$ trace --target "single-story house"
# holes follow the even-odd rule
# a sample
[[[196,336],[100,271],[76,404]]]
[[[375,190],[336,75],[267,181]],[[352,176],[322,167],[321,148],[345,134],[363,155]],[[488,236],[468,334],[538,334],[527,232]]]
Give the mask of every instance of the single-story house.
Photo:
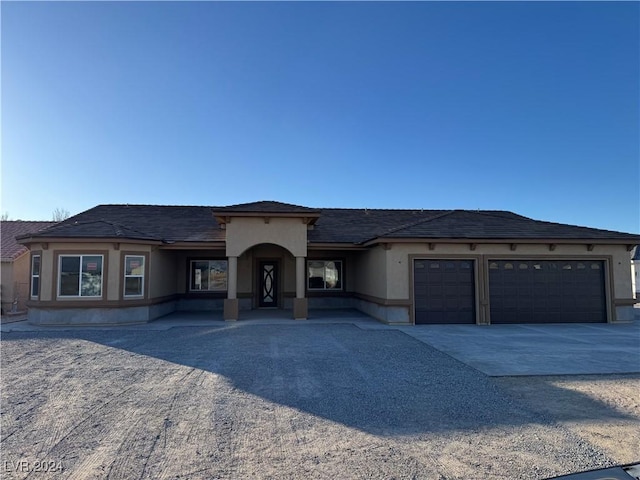
[[[2,314],[20,313],[26,311],[26,303],[29,296],[30,288],[29,283],[34,277],[30,275],[31,267],[31,259],[28,248],[16,241],[16,237],[41,230],[55,224],[55,222],[37,221],[18,221],[1,220],[0,224],[1,250],[0,278],[1,296],[1,308]]]
[[[29,320],[36,324],[145,322],[173,312],[190,310],[219,311],[226,320],[237,320],[242,311],[253,309],[284,309],[295,319],[306,319],[310,308],[356,308],[384,322],[394,324],[451,323],[486,324],[553,322],[625,322],[633,319],[630,252],[640,241],[640,235],[539,221],[506,211],[352,209],[307,207],[270,201],[216,207],[198,206],[100,205],[37,233],[20,236],[18,240],[30,248],[33,281],[29,304]]]

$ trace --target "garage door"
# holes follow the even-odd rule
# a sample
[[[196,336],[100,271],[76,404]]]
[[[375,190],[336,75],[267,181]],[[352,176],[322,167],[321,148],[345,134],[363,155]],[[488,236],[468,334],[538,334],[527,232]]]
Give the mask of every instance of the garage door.
[[[516,323],[533,323],[606,322],[606,308],[604,274],[604,261],[533,261],[511,260],[489,260],[489,287],[491,324]]]
[[[475,323],[475,294],[474,265],[473,260],[414,260],[414,286],[415,324],[438,324]]]

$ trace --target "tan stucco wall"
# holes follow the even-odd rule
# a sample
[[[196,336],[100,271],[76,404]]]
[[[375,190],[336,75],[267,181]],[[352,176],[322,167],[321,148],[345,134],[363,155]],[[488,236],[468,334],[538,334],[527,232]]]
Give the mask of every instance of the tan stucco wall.
[[[228,256],[240,256],[243,252],[257,244],[268,243],[279,245],[289,250],[293,256],[307,256],[307,225],[299,218],[270,218],[267,224],[263,218],[243,217],[233,217],[230,223],[226,223],[226,251]]]
[[[41,250],[41,285],[40,300],[45,301],[55,300],[57,293],[57,280],[54,276],[54,272],[56,268],[54,264],[54,253],[71,254],[83,254],[97,252],[107,252],[103,268],[107,266],[107,281],[105,282],[103,277],[103,296],[107,299],[118,299],[118,277],[120,272],[119,259],[119,252],[115,251],[113,243],[49,243],[45,250],[41,244],[34,244],[30,246],[31,251]]]
[[[616,246],[616,248],[611,248],[613,259],[613,270],[615,297],[621,299],[629,299],[633,298],[633,282],[630,262],[629,259],[629,253],[624,246]]]
[[[383,299],[387,298],[387,288],[388,282],[386,281],[387,269],[387,252],[380,246],[375,246],[369,250],[358,253],[354,272],[354,290],[359,293]]]
[[[52,297],[56,281],[53,277],[53,251],[48,249],[43,249],[41,244],[34,244],[30,246],[30,251],[41,251],[40,280],[40,300],[45,301],[49,301],[53,299]]]
[[[179,278],[178,271],[186,269],[186,263],[180,265],[177,257],[173,251],[153,250],[150,255],[149,276],[149,292],[150,298],[155,298],[177,294]],[[184,271],[181,275],[185,275]]]
[[[10,311],[13,300],[14,281],[13,278],[13,262],[1,262],[0,270],[1,298],[2,306],[3,310]]]
[[[26,303],[29,299],[31,285],[31,253],[27,251],[21,255],[12,262],[2,262],[2,306],[5,311],[10,311],[13,307],[13,301],[16,295],[18,298],[17,311],[24,311],[27,307]]]
[[[254,283],[254,275],[253,252],[253,250],[245,251],[238,259],[237,288],[238,294],[248,294],[252,292]]]
[[[408,299],[410,290],[409,270],[411,267],[409,263],[409,254],[422,254],[428,257],[437,256],[444,258],[448,255],[489,256],[494,255],[511,257],[515,259],[530,256],[543,256],[560,259],[564,256],[569,257],[611,257],[611,268],[613,275],[614,298],[632,298],[631,291],[631,276],[629,254],[624,245],[595,245],[592,251],[588,251],[586,245],[572,245],[558,244],[554,251],[550,251],[548,245],[532,244],[518,244],[515,251],[511,250],[510,245],[504,244],[478,244],[475,250],[471,251],[468,244],[456,244],[450,243],[436,244],[435,249],[430,251],[427,244],[419,244],[400,243],[392,245],[386,252],[387,283],[388,299]]]
[[[18,310],[22,311],[26,309],[26,302],[29,298],[30,294],[30,282],[31,264],[30,266],[31,258],[30,253],[28,251],[13,261],[13,276],[14,288],[18,287]]]
[[[34,244],[30,247],[32,251],[40,251],[41,259],[40,300],[45,301],[55,300],[57,293],[57,278],[53,278],[56,269],[55,260],[55,253],[62,254],[84,254],[98,252],[105,254],[105,262],[103,267],[106,271],[106,281],[103,277],[103,297],[107,300],[119,300],[121,295],[122,273],[121,251],[139,252],[149,252],[152,247],[145,245],[120,243],[117,250],[114,243],[49,243],[45,250],[41,244]],[[27,267],[29,270],[31,264],[27,263]],[[65,299],[69,302],[74,300]]]

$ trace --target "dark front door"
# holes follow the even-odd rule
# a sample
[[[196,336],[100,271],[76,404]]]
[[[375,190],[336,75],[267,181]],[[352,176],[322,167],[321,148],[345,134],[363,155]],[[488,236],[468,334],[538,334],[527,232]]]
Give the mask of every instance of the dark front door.
[[[278,292],[277,288],[278,284],[278,263],[275,261],[261,261],[259,265],[259,307],[277,307]]]

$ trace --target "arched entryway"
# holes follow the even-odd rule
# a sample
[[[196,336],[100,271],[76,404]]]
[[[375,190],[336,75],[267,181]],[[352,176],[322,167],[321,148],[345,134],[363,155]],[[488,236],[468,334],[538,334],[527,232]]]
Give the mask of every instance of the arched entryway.
[[[213,214],[225,230],[225,248],[228,261],[228,288],[224,316],[226,320],[237,320],[239,311],[240,301],[247,292],[245,282],[249,279],[255,279],[251,286],[252,308],[260,308],[260,304],[269,304],[271,308],[287,308],[288,304],[292,306],[294,318],[302,319],[307,317],[307,301],[305,295],[305,260],[307,253],[307,228],[320,214],[312,211],[296,212],[283,211],[271,212],[236,211],[227,209]],[[257,257],[273,263],[264,263],[259,276],[267,275],[263,287],[281,287],[279,292],[273,291],[262,302],[258,299],[259,287],[255,282],[259,277],[256,270],[261,266],[254,264]],[[293,265],[288,274],[287,264]],[[251,259],[249,264],[247,258]]]
[[[293,300],[296,295],[296,259],[286,248],[270,243],[262,243],[249,248],[240,256],[238,265],[239,271],[246,272],[242,279],[239,279],[239,295],[245,296],[250,293],[252,309],[293,309]]]
[[[233,320],[238,318],[239,310],[284,310],[289,311],[293,318],[302,319],[307,317],[307,301],[305,297],[305,257],[293,255],[291,251],[283,246],[272,243],[259,243],[248,248],[236,257],[230,257],[229,290],[234,291],[235,297],[234,301],[225,303],[237,305],[238,310],[228,310],[225,315],[226,320]]]

